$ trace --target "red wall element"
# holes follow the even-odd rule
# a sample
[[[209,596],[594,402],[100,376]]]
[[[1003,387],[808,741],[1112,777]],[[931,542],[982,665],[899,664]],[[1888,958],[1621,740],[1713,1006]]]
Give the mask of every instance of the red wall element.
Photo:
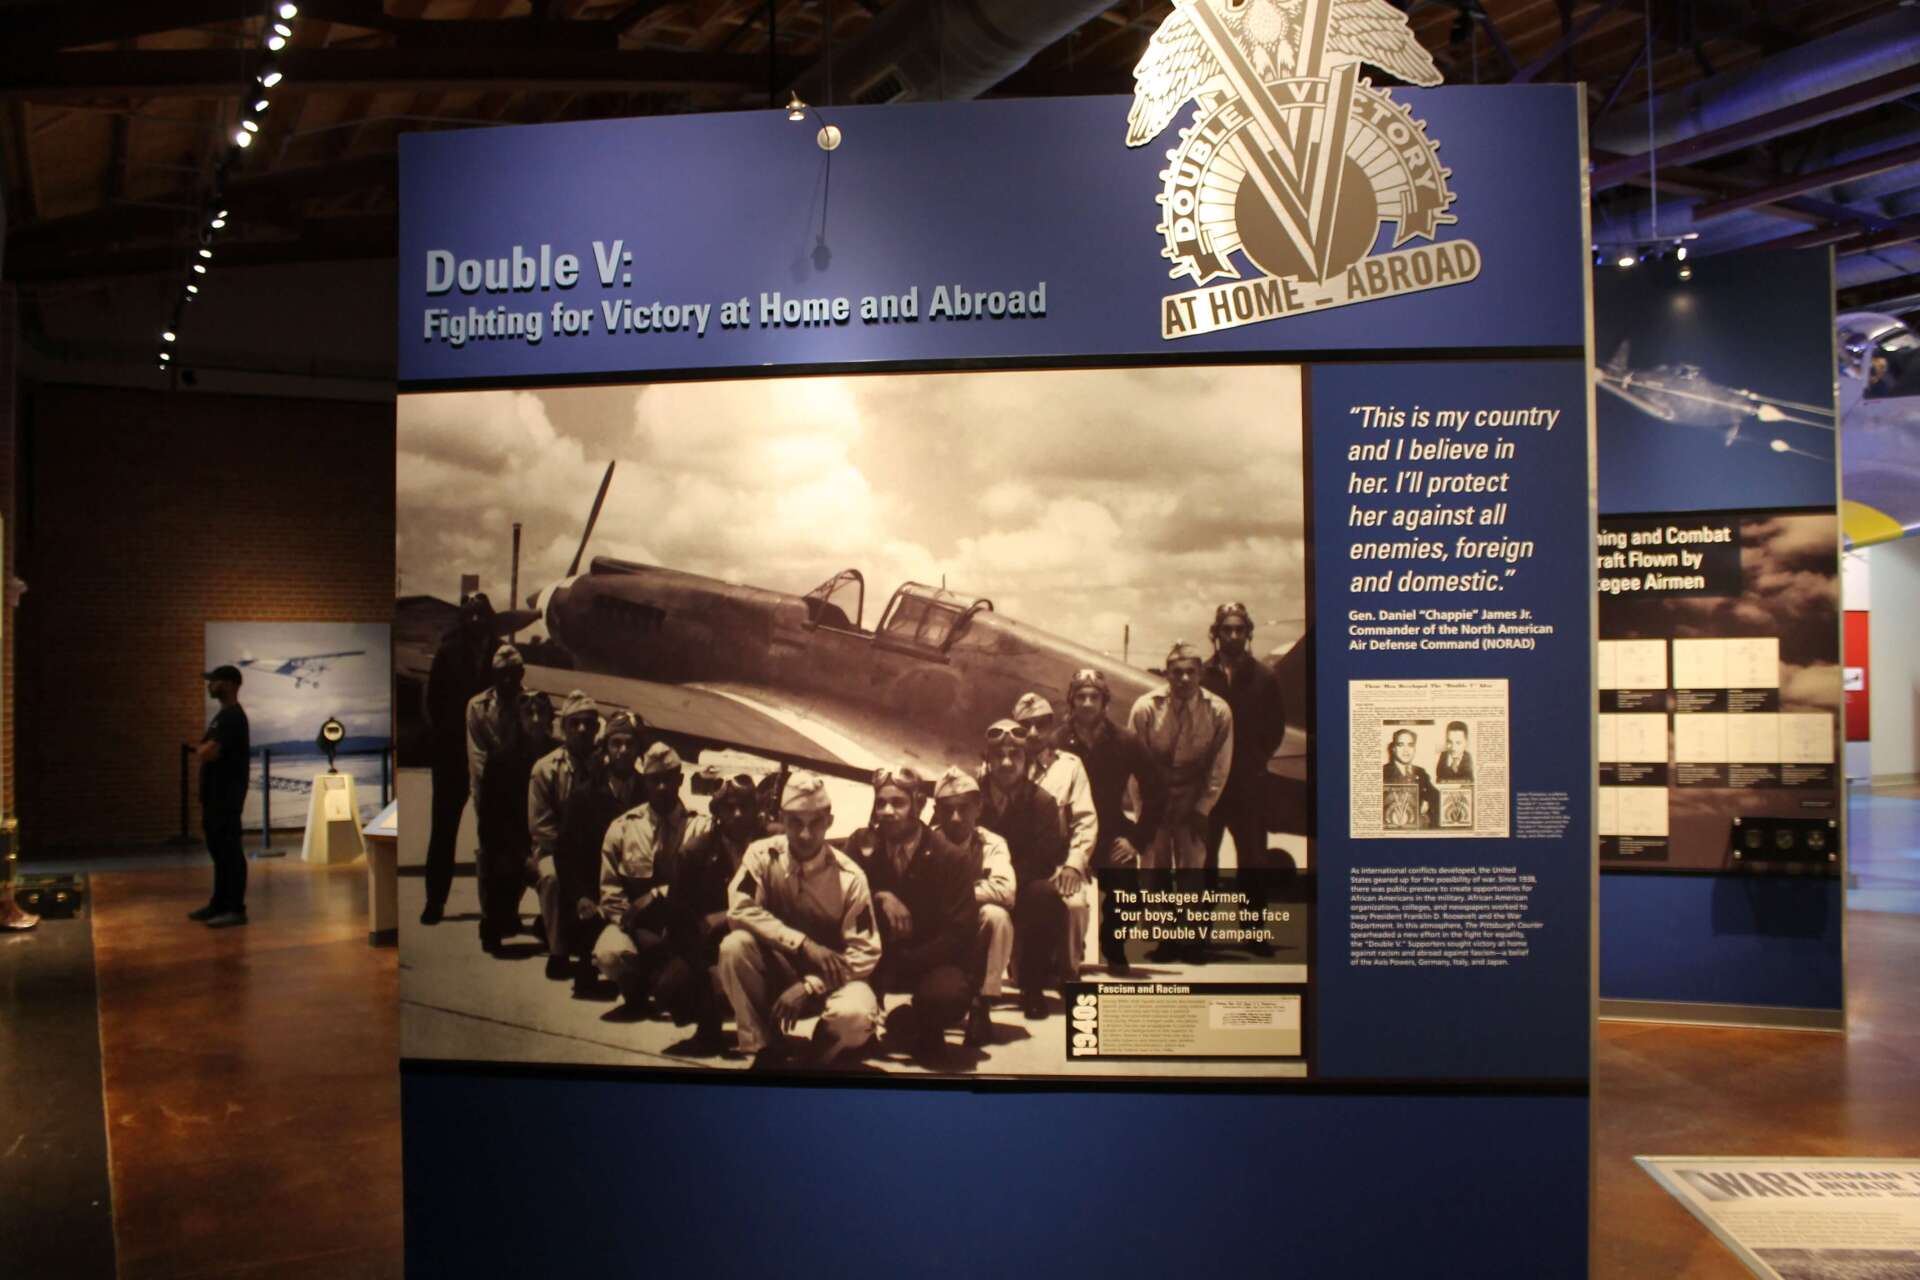
[[[1864,610],[1849,610],[1844,612],[1843,633],[1843,671],[1846,677],[1846,691],[1844,695],[1846,741],[1870,741],[1869,683],[1870,613]]]

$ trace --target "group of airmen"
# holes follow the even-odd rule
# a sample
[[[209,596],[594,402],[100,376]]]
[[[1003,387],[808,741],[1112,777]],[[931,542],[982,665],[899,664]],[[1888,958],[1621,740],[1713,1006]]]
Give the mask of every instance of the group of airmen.
[[[662,1018],[695,1030],[674,1051],[692,1057],[747,1054],[758,1067],[820,1066],[861,1056],[878,1044],[921,1060],[938,1058],[953,1027],[974,1048],[993,1042],[992,1006],[1015,987],[1026,1019],[1048,1017],[1047,991],[1077,979],[1101,870],[1139,867],[1205,877],[1216,865],[1222,834],[1232,832],[1241,868],[1289,869],[1287,854],[1267,849],[1264,773],[1286,730],[1277,677],[1250,653],[1253,622],[1244,604],[1224,604],[1215,612],[1212,655],[1180,642],[1166,656],[1166,686],[1140,697],[1122,725],[1110,718],[1111,689],[1095,668],[1072,674],[1065,719],[1033,691],[984,732],[980,765],[927,772],[906,763],[874,772],[870,821],[842,841],[827,839],[835,820],[826,782],[806,771],[699,777],[709,812],[691,813],[682,800],[687,768],[673,747],[625,710],[605,714],[584,692],[571,692],[558,710],[559,743],[549,698],[524,691],[522,654],[486,639],[484,607],[467,611],[436,657],[427,710],[438,742],[449,738],[455,676],[486,650],[487,687],[467,699],[460,722],[466,769],[457,779],[437,751],[425,924],[442,919],[461,804],[471,795],[477,819],[481,946],[490,952],[521,931],[543,940],[548,978],[573,982],[576,997],[620,1000],[610,1019]],[[1131,972],[1123,941],[1103,929],[1099,952],[1110,973]],[[1203,963],[1200,944],[1165,943],[1150,958]],[[523,925],[521,906],[530,886],[538,896],[538,918]],[[788,1034],[806,1018],[817,1019],[810,1043]],[[434,695],[443,656],[450,674]]]

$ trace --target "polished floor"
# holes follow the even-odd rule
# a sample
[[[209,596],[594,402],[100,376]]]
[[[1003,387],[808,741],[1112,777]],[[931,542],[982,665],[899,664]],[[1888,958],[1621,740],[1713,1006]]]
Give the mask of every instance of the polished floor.
[[[208,891],[204,865],[96,872],[87,920],[48,922],[38,937],[14,940],[0,955],[0,1039],[15,1086],[0,1102],[19,1110],[54,1097],[46,1052],[23,1053],[25,1018],[84,1000],[85,977],[63,979],[61,1001],[46,1000],[47,972],[82,967],[89,924],[98,988],[98,1059],[89,1059],[71,1013],[59,1027],[68,1095],[104,1100],[118,1277],[385,1277],[402,1273],[396,954],[365,945],[365,880],[360,866],[320,870],[295,861],[254,862],[250,927],[214,933],[183,919]],[[1612,1022],[1599,1028],[1596,1083],[1594,1275],[1611,1280],[1740,1278],[1748,1272],[1631,1161],[1638,1154],[1914,1155],[1920,1142],[1920,916],[1858,908],[1863,891],[1900,895],[1920,853],[1920,800],[1876,795],[1869,829],[1855,800],[1856,846],[1875,832],[1849,916],[1850,1034],[1716,1030]],[[0,1221],[0,1275],[114,1276],[103,1250],[74,1249],[57,1271],[18,1271],[6,1265],[12,1234],[48,1220],[33,1200],[72,1211],[87,1182],[86,1159],[52,1140],[27,1141],[46,1128],[35,1121],[0,1160],[8,1191]],[[101,1120],[68,1120],[75,1133]]]
[[[110,1145],[118,1274],[125,1279],[385,1277],[402,1274],[396,954],[366,945],[366,879],[362,866],[316,869],[297,861],[253,862],[249,894],[250,926],[210,931],[183,918],[207,898],[210,871],[199,867],[91,876],[105,1104]]]

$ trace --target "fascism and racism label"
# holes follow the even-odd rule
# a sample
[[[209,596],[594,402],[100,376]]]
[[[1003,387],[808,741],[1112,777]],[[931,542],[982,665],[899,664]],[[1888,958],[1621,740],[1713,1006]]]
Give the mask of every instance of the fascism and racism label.
[[[1440,73],[1399,12],[1382,0],[1307,0],[1296,8],[1271,0],[1178,0],[1135,69],[1136,93],[1128,121],[1127,145],[1142,146],[1161,136],[1190,102],[1194,111],[1162,173],[1160,232],[1173,279],[1189,278],[1195,287],[1162,300],[1161,337],[1170,340],[1471,281],[1480,274],[1481,251],[1468,239],[1433,243],[1437,226],[1454,223],[1449,177],[1421,120],[1359,74],[1364,63],[1421,86],[1440,83]],[[1382,223],[1392,223],[1391,248],[1373,255]]]

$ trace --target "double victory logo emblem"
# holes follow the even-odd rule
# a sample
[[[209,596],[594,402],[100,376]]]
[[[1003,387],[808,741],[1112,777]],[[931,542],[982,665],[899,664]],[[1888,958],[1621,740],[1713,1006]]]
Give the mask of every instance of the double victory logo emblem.
[[[1453,222],[1448,177],[1420,120],[1358,74],[1363,62],[1417,85],[1437,85],[1442,77],[1400,12],[1381,0],[1177,0],[1138,64],[1127,142],[1137,148],[1160,136],[1190,101],[1196,108],[1163,174],[1161,231],[1173,278],[1190,277],[1198,287],[1164,299],[1161,336],[1171,339],[1470,281],[1480,270],[1480,251],[1467,239],[1400,247],[1412,240],[1432,241],[1437,225]],[[1382,222],[1394,224],[1391,250],[1371,255]],[[1244,279],[1236,253],[1259,274]]]

